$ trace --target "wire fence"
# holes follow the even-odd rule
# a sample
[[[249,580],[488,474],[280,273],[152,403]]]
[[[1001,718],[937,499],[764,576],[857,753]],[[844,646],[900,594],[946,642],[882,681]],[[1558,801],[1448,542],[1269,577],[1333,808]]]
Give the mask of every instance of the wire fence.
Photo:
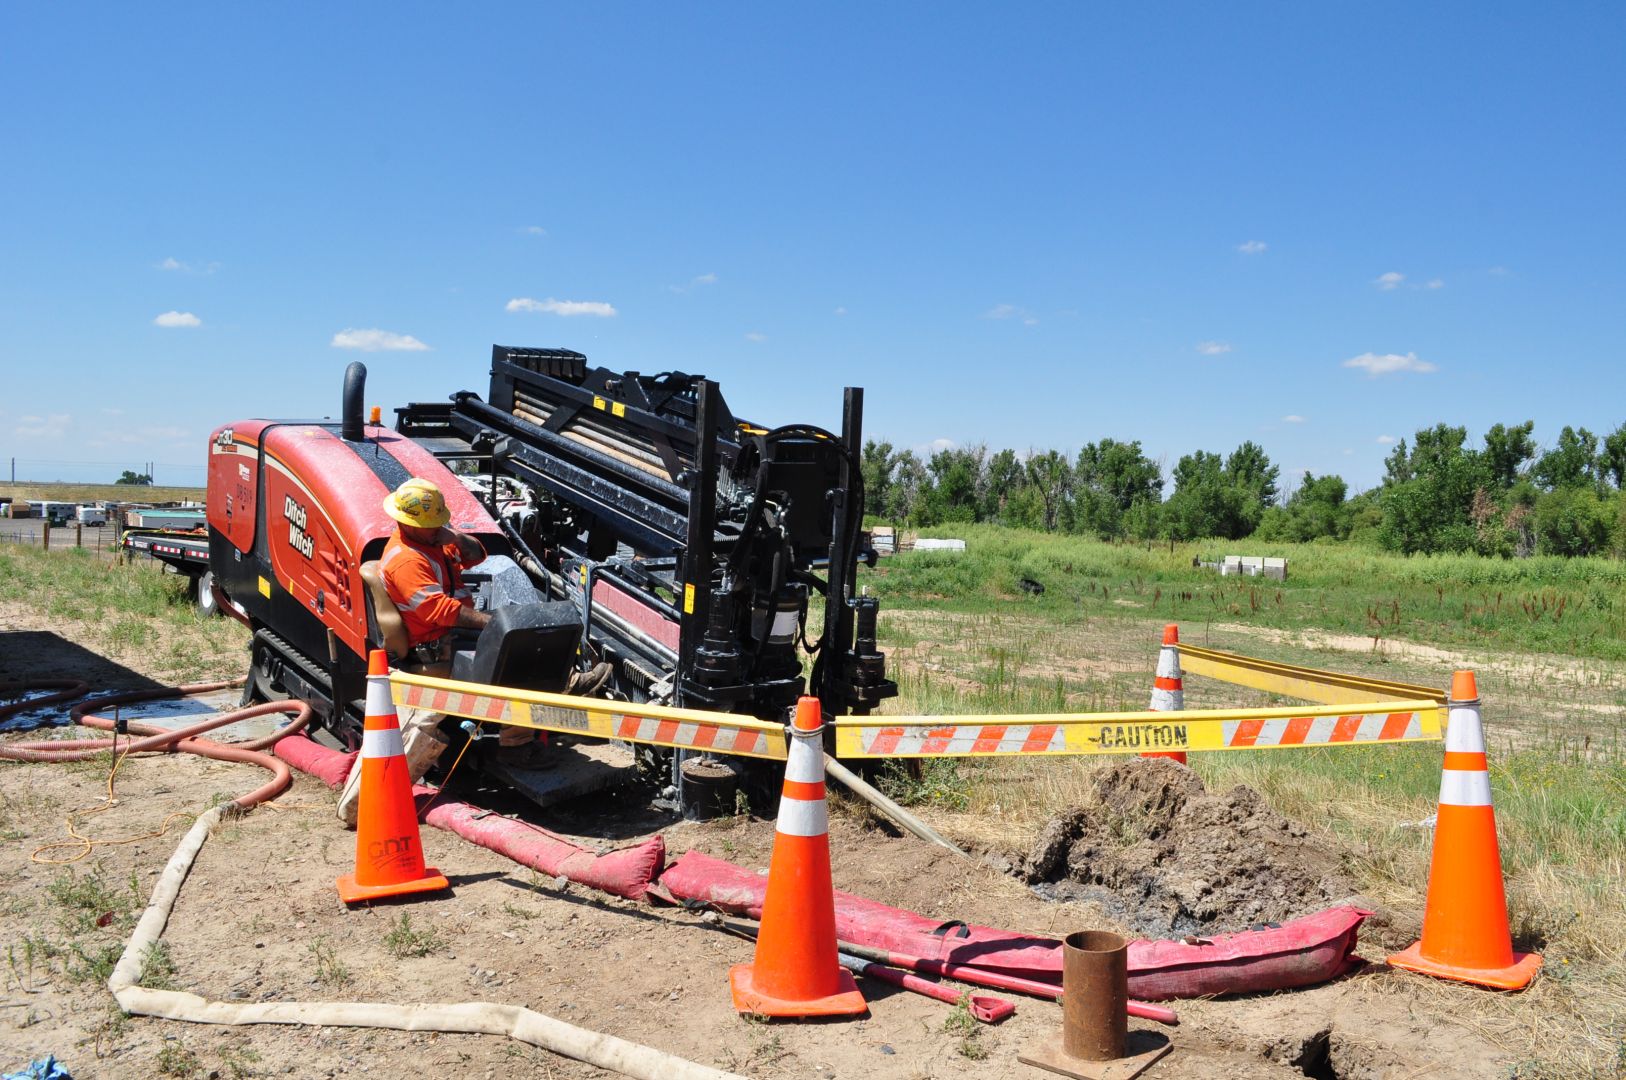
[[[14,521],[0,523],[0,543],[5,543],[32,546],[51,551],[57,551],[75,548],[108,554],[117,552],[120,547],[114,525],[93,526],[72,523],[47,527],[44,521]]]

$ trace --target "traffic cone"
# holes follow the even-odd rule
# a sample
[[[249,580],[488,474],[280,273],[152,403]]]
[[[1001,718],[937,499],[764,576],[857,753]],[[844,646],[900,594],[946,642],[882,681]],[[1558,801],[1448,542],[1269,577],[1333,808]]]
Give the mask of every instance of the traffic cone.
[[[415,806],[396,712],[390,692],[387,657],[381,649],[370,652],[361,756],[355,767],[362,769],[357,826],[355,873],[337,879],[338,894],[347,903],[449,888],[449,881],[435,869],[425,867]]]
[[[1527,986],[1542,963],[1541,955],[1514,952],[1511,941],[1475,676],[1472,671],[1456,671],[1452,681],[1441,788],[1421,940],[1387,959],[1391,965],[1435,976],[1500,989],[1516,990]]]
[[[1159,653],[1149,708],[1154,711],[1183,711],[1183,682],[1178,649],[1178,624],[1167,624],[1164,630],[1162,644]],[[1183,764],[1187,762],[1186,751],[1168,751],[1164,752],[1144,752],[1139,755],[1143,758],[1167,758]]]
[[[738,1012],[773,1017],[843,1016],[864,1014],[868,1008],[850,973],[840,967],[837,948],[824,781],[821,704],[816,697],[802,695],[796,707],[768,880],[753,963],[732,966],[730,980],[733,1001]]]

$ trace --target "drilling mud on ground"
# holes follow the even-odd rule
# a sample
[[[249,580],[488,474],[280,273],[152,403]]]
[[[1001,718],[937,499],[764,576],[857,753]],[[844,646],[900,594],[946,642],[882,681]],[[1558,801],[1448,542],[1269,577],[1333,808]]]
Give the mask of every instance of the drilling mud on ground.
[[[1105,766],[1094,777],[1095,802],[1060,813],[1043,827],[1029,852],[1012,862],[1037,893],[1050,899],[1094,902],[1138,933],[1156,937],[1195,933],[1224,933],[1307,914],[1355,892],[1337,853],[1310,835],[1309,830],[1271,810],[1257,791],[1240,785],[1222,793],[1209,792],[1195,772],[1168,759],[1130,759]]]

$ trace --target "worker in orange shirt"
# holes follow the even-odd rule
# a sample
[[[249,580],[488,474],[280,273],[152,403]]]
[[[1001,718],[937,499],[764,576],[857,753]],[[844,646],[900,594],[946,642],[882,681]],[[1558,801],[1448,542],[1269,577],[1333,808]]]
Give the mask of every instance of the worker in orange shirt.
[[[438,486],[427,480],[412,477],[384,499],[384,510],[399,523],[379,559],[387,592],[400,613],[408,634],[409,654],[398,662],[400,670],[443,677],[449,674],[452,653],[451,632],[454,628],[478,631],[489,622],[489,614],[475,609],[471,593],[462,582],[461,571],[484,560],[487,555],[477,538],[449,527],[450,514]],[[405,705],[397,711],[410,780],[415,783],[430,769],[448,744],[438,729],[445,714]],[[499,751],[510,764],[522,767],[537,764],[532,755],[537,733],[533,729],[505,724],[499,728]],[[566,692],[585,695],[598,691],[608,679],[610,667],[602,663],[589,672],[573,672]],[[353,768],[339,799],[338,814],[347,824],[355,825],[361,769]]]

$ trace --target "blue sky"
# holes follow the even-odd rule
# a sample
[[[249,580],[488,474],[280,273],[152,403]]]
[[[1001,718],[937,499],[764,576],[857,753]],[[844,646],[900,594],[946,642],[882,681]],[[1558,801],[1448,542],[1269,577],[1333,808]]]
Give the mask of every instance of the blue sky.
[[[735,412],[763,421],[839,424],[841,386],[867,387],[867,432],[911,448],[942,441],[1070,450],[1104,436],[1140,440],[1169,466],[1184,452],[1260,441],[1286,474],[1337,471],[1361,488],[1378,482],[1389,438],[1444,419],[1472,429],[1533,418],[1545,443],[1566,423],[1608,431],[1626,419],[1625,7],[1618,5],[1349,5],[476,6],[4,5],[0,19],[0,459],[17,456],[19,479],[104,479],[151,459],[161,482],[200,482],[206,431],[233,418],[332,414],[346,361],[369,363],[372,401],[387,407],[483,386],[491,342],[572,347],[615,369],[701,371],[719,380]]]

